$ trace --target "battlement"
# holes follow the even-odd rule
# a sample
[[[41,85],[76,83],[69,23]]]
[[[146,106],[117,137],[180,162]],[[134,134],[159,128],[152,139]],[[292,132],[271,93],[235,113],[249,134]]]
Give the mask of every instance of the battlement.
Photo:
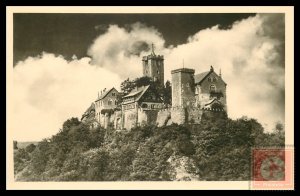
[[[145,61],[147,61],[151,59],[160,60],[164,60],[164,56],[162,55],[146,55],[148,56],[143,56],[142,60]]]
[[[171,74],[182,72],[180,73],[187,73],[194,74],[195,72],[195,70],[194,69],[184,68],[181,68],[173,70],[172,69]]]

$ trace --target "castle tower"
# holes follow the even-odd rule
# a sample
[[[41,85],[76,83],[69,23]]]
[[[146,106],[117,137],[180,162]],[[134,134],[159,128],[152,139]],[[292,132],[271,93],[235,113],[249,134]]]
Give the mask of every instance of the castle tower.
[[[162,87],[163,85],[164,87],[164,57],[161,55],[156,55],[154,52],[154,46],[152,43],[152,50],[151,54],[142,58],[143,64],[143,76],[145,76],[149,77],[153,79],[153,81],[159,81]]]
[[[180,107],[185,108],[193,105],[195,101],[194,77],[195,69],[181,68],[179,69],[173,70],[171,71],[172,79],[172,107]]]

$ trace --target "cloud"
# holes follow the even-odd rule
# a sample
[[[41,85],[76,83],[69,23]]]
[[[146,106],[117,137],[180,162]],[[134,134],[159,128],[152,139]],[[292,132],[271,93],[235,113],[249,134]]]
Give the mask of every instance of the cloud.
[[[15,139],[24,141],[39,140],[50,136],[57,133],[64,121],[71,117],[80,117],[93,100],[97,99],[97,94],[101,89],[111,87],[117,83],[117,89],[121,81],[118,75],[107,70],[90,64],[90,58],[86,58],[78,59],[74,57],[72,61],[67,61],[61,56],[56,56],[52,54],[44,53],[37,57],[30,57],[25,60],[18,63],[13,72],[14,78],[14,103],[13,128]]]
[[[134,23],[123,28],[116,25],[110,25],[105,33],[96,38],[93,43],[88,50],[88,55],[90,55],[92,59],[92,63],[99,66],[115,72],[123,78],[132,77],[139,77],[142,72],[141,60],[141,56],[145,55],[149,53],[151,44],[154,42],[157,50],[158,51],[162,50],[165,42],[161,34],[153,27],[148,27],[141,23]]]
[[[184,58],[185,66],[196,70],[196,74],[208,70],[211,64],[217,71],[222,68],[222,75],[227,84],[227,97],[229,117],[236,118],[246,115],[250,117],[257,118],[259,122],[273,126],[276,121],[284,121],[284,14],[258,14],[258,15],[233,23],[230,28],[222,29],[218,25],[202,30],[187,38],[186,44],[166,47],[164,38],[158,30],[140,23],[120,27],[116,25],[104,26],[98,26],[102,33],[96,38],[88,49],[87,53],[90,57],[78,59],[75,55],[70,62],[61,56],[45,53],[37,57],[29,57],[24,61],[20,61],[14,68],[14,101],[13,130],[17,140],[36,140],[44,138],[56,133],[66,119],[75,116],[79,117],[96,97],[99,90],[114,86],[118,88],[123,79],[139,77],[142,73],[142,56],[149,54],[151,44],[155,43],[155,53],[164,55],[165,61],[165,78],[170,80],[170,71],[177,68],[182,67],[182,62]]]

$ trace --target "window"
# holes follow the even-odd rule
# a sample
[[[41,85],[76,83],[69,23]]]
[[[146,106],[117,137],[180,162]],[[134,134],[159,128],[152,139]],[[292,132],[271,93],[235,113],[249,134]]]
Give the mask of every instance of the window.
[[[216,82],[217,79],[214,77],[213,80],[213,82]]]
[[[117,105],[117,100],[115,100],[115,105]]]
[[[211,78],[209,76],[208,81],[211,82]]]
[[[112,105],[112,101],[110,99],[108,102],[108,105]]]
[[[215,85],[211,85],[210,88],[211,93],[212,92],[216,92],[216,86]]]
[[[112,93],[112,96],[115,96],[115,93]]]
[[[144,103],[142,104],[142,108],[148,108],[148,105]]]

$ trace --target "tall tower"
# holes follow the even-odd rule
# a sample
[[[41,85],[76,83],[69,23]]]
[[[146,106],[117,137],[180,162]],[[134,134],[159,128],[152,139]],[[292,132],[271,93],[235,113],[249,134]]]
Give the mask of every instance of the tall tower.
[[[195,102],[194,76],[195,70],[193,69],[184,68],[180,68],[180,69],[173,70],[171,71],[172,79],[172,107],[180,107],[185,108],[193,105]]]
[[[164,84],[164,59],[163,55],[156,55],[154,52],[154,46],[152,43],[152,50],[151,54],[142,58],[143,64],[143,76],[146,76],[152,78],[153,81],[159,81],[159,82],[163,88]]]

